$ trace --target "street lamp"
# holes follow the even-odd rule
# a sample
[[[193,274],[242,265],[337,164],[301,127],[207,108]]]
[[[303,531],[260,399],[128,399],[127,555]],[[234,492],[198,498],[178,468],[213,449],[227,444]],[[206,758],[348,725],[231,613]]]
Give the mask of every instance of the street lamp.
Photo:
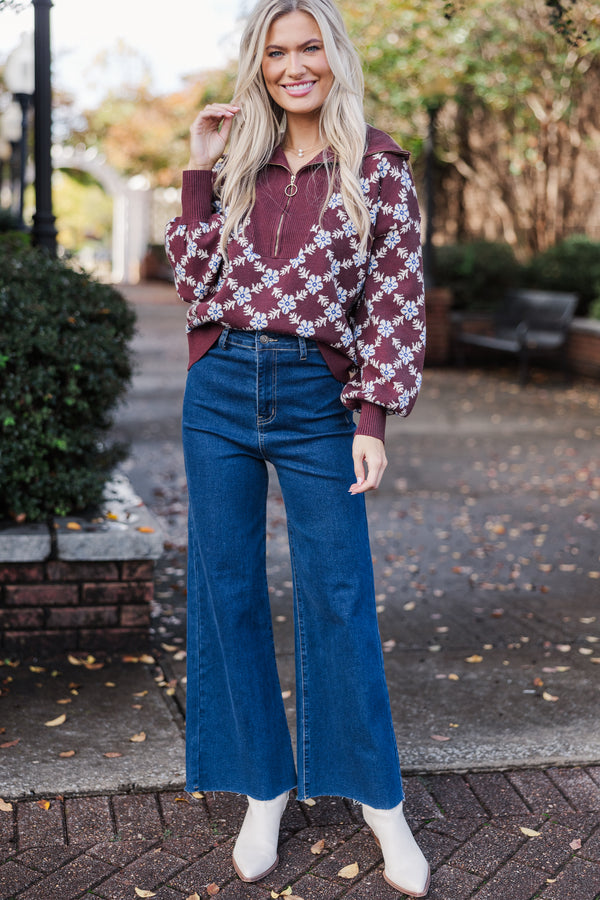
[[[24,230],[23,210],[27,159],[28,125],[28,114],[35,87],[33,35],[29,34],[23,34],[18,46],[9,56],[6,63],[4,74],[5,84],[19,105],[21,114],[20,134],[19,171],[19,192],[18,221],[20,229]]]
[[[2,169],[2,178],[0,178],[0,207],[4,201],[4,168],[8,167],[8,179],[11,213],[16,215],[18,194],[17,189],[19,177],[19,163],[18,159],[22,130],[22,118],[20,105],[15,101],[11,101],[7,107],[0,116],[0,165]]]

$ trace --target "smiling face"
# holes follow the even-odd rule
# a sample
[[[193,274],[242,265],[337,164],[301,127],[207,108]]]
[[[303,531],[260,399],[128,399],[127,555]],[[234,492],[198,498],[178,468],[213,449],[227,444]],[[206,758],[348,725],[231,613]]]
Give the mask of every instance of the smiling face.
[[[320,28],[312,16],[299,10],[280,16],[273,22],[267,34],[262,64],[262,71],[267,89],[274,101],[290,115],[305,115],[317,112],[322,106],[333,84],[334,77],[326,57]]]

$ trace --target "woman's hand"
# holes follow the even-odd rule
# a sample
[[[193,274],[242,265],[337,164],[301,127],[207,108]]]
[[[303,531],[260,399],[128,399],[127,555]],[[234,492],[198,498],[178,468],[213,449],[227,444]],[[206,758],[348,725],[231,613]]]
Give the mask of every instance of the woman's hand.
[[[234,116],[240,108],[230,104],[209,104],[198,114],[190,129],[190,169],[205,169],[210,170],[222,155],[228,140]]]
[[[378,488],[385,469],[388,465],[383,441],[367,435],[355,435],[352,452],[357,482],[349,487],[349,493],[357,494]],[[365,463],[368,471],[368,475],[365,471]]]

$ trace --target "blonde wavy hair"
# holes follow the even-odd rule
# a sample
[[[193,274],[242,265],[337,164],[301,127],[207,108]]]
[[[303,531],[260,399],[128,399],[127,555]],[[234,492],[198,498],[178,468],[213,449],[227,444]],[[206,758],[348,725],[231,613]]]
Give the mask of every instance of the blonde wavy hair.
[[[301,11],[313,17],[320,28],[326,56],[334,77],[331,89],[321,109],[320,122],[320,137],[333,151],[339,175],[339,185],[334,185],[334,168],[329,166],[329,191],[323,207],[325,209],[335,186],[339,189],[345,207],[359,235],[362,251],[366,249],[371,223],[360,182],[361,169],[366,143],[366,126],[363,109],[364,81],[359,57],[348,36],[341,14],[332,0],[260,0],[249,17],[241,41],[238,77],[233,101],[240,109],[233,122],[228,153],[218,174],[215,187],[226,215],[220,246],[223,257],[227,259],[226,247],[229,237],[242,231],[255,201],[255,186],[258,173],[267,163],[286,131],[286,113],[272,99],[266,88],[261,68],[268,30],[276,19],[295,11]]]

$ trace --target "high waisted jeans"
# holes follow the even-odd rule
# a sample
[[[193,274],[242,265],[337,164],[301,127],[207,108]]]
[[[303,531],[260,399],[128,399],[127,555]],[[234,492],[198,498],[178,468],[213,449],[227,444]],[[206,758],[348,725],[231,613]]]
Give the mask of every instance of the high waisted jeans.
[[[379,636],[364,497],[347,493],[355,478],[351,453],[354,427],[350,413],[340,403],[340,385],[332,375],[314,341],[267,333],[224,331],[219,341],[188,373],[183,412],[183,439],[189,494],[188,650],[187,699],[187,790],[232,791],[267,801],[297,785],[299,799],[322,795],[344,796],[378,808],[392,808],[404,798]],[[297,744],[296,769],[276,665],[266,573],[266,509],[268,478],[266,460],[276,468],[286,508],[294,590]]]

